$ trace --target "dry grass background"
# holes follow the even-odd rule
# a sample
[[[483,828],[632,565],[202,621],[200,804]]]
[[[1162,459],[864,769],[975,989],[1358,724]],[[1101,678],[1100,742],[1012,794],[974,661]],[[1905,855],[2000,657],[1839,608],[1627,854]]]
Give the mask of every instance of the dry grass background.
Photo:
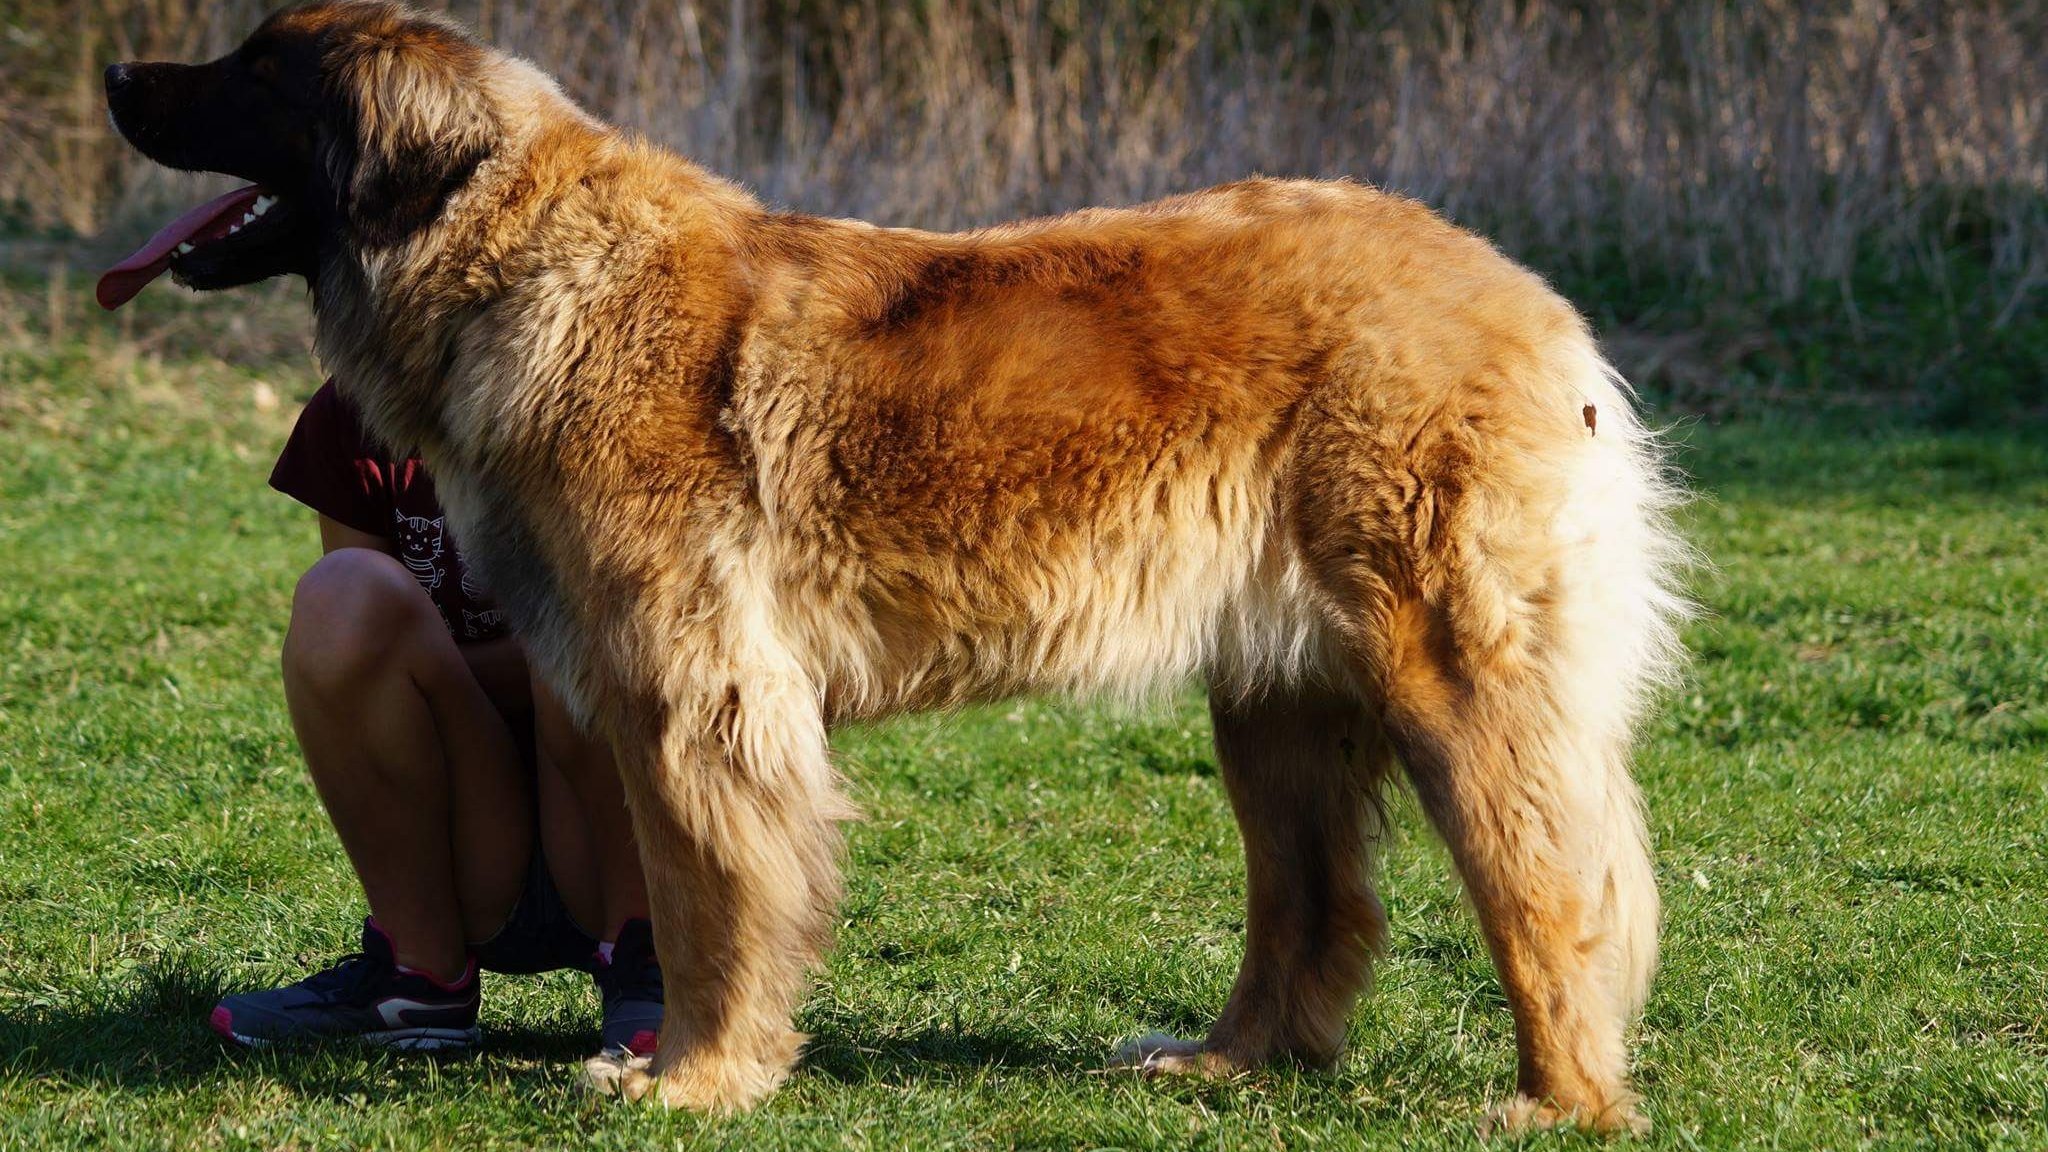
[[[1312,0],[932,0],[908,5],[814,0],[457,0],[446,5],[493,42],[544,64],[584,103],[798,209],[952,228],[1093,203],[1123,203],[1253,173],[1350,175],[1425,198],[1556,276],[1600,280],[1602,293],[1787,302],[1824,292],[1859,341],[1868,270],[1924,285],[1959,343],[1967,325],[1997,332],[2038,307],[2048,270],[2048,0],[1758,0],[1737,4],[1690,0],[1476,0],[1343,5]],[[202,59],[230,47],[271,6],[270,0],[0,0],[0,197],[21,224],[74,236],[147,231],[146,211],[191,194],[183,179],[140,164],[107,129],[97,87],[100,65],[119,58]],[[1638,362],[1687,352],[1683,338],[1636,351]]]

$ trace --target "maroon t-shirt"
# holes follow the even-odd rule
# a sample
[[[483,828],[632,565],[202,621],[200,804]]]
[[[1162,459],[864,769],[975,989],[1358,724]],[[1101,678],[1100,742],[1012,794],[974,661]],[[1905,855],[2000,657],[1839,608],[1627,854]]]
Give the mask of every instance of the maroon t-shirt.
[[[431,598],[452,635],[459,643],[492,639],[508,631],[503,613],[469,573],[423,463],[417,457],[400,457],[378,444],[363,427],[354,408],[338,393],[331,379],[308,401],[268,480],[272,487],[339,523],[393,541],[398,557]]]

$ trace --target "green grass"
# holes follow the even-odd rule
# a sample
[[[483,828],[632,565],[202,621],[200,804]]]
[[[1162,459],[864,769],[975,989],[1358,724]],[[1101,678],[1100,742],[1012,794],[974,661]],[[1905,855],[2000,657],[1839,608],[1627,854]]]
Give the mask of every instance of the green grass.
[[[1198,1031],[1222,1004],[1241,947],[1241,862],[1197,702],[1141,719],[1035,701],[847,733],[839,747],[869,818],[853,829],[845,924],[800,1024],[817,1038],[790,1087],[754,1114],[724,1122],[596,1103],[576,1094],[572,1066],[594,1036],[595,999],[580,978],[498,979],[486,999],[487,1053],[443,1064],[347,1050],[247,1056],[217,1046],[202,1020],[220,991],[283,980],[351,946],[360,898],[298,763],[274,667],[293,577],[316,552],[310,518],[263,485],[293,407],[261,408],[253,375],[201,358],[157,360],[98,330],[56,346],[0,341],[0,1146],[166,1147],[1307,1148],[1481,1147],[1474,1121],[1513,1079],[1510,1020],[1444,857],[1404,796],[1386,852],[1392,947],[1335,1074],[1274,1071],[1228,1085],[1144,1084],[1098,1071],[1116,1041],[1147,1029]],[[1716,568],[1699,582],[1714,616],[1691,630],[1696,672],[1653,727],[1641,760],[1666,905],[1664,968],[1638,1034],[1639,1074],[1661,1149],[2048,1146],[2048,451],[2038,430],[1947,436],[1753,428],[1689,430],[1683,461],[1705,494],[1687,521]],[[258,361],[278,392],[303,396],[312,376],[289,358]]]

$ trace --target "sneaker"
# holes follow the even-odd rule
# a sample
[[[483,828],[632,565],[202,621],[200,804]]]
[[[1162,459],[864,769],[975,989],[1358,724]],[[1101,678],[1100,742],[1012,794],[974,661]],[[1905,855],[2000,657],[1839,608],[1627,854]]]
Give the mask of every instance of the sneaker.
[[[663,979],[655,953],[651,923],[642,917],[624,921],[608,958],[599,952],[593,974],[602,1000],[601,1052],[615,1056],[651,1056],[655,1051],[664,1011]]]
[[[372,919],[365,919],[361,951],[297,983],[279,988],[228,996],[213,1009],[209,1022],[212,1030],[230,1042],[247,1047],[261,1047],[280,1042],[351,1038],[407,1051],[465,1050],[478,1042],[479,978],[473,961],[460,981],[450,985],[396,964],[391,940]]]

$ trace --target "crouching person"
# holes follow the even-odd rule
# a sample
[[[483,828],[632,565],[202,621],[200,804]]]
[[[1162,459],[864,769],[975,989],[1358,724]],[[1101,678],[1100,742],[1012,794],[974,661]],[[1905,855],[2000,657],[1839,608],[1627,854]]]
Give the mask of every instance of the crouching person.
[[[298,582],[283,654],[284,693],[309,772],[368,900],[360,951],[292,985],[226,997],[212,1011],[211,1027],[229,1041],[254,1047],[280,1041],[354,1038],[405,1049],[462,1049],[477,1043],[482,972],[521,974],[574,968],[593,974],[602,1002],[601,1052],[651,1055],[663,1013],[661,978],[647,915],[647,897],[624,798],[608,749],[583,735],[525,662],[518,639],[467,569],[421,462],[376,445],[330,381],[305,408],[271,476],[271,485],[317,512],[324,554]]]

